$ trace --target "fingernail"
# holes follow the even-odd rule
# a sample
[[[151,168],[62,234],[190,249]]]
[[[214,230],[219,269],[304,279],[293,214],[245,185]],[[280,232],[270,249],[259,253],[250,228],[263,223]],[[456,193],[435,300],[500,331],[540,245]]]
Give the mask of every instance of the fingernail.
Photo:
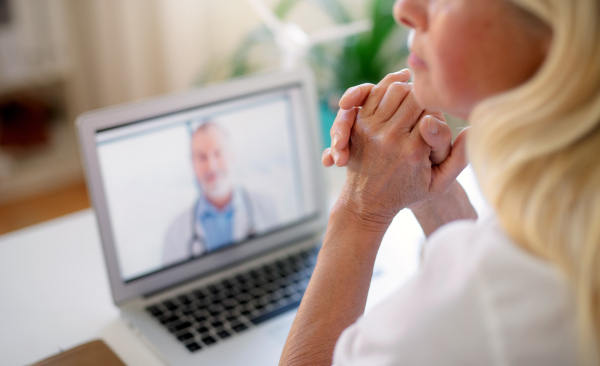
[[[338,161],[340,157],[340,152],[338,151],[334,151],[332,154],[335,164],[337,165]]]
[[[438,132],[438,127],[439,129],[438,123],[435,118],[434,118],[430,116],[428,118],[428,130],[432,135],[436,135]]]
[[[397,72],[396,74],[400,75],[401,74],[409,74],[410,72],[411,71],[407,68],[403,69]]]
[[[336,147],[337,143],[341,137],[339,133],[335,133],[332,138],[332,142],[331,147],[334,148]]]

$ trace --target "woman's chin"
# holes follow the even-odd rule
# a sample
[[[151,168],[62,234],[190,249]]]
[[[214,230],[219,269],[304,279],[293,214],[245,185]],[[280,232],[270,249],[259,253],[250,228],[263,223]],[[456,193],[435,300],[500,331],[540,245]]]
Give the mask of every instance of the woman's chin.
[[[438,92],[438,90],[432,87],[431,83],[424,81],[415,76],[414,81],[414,90],[417,101],[423,108],[435,111],[441,111],[458,117],[466,120],[470,113],[471,108],[461,108],[461,103],[459,103],[448,96],[442,97]]]
[[[440,109],[436,106],[439,104],[434,91],[431,87],[429,83],[420,81],[423,80],[415,76],[413,83],[414,87],[415,96],[419,104],[423,107],[427,109]]]

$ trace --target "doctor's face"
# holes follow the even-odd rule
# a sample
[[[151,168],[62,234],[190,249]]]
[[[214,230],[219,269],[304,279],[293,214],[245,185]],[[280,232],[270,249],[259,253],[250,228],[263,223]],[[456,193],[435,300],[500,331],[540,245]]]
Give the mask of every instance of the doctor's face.
[[[230,165],[231,155],[224,132],[218,127],[214,125],[207,125],[195,132],[192,138],[192,158],[195,174],[203,192],[209,198],[218,199],[226,197],[230,194],[232,189],[230,179]]]
[[[393,10],[396,21],[411,29],[414,34],[408,63],[413,72],[415,93],[421,105],[433,109],[439,109],[467,119],[476,104],[489,97],[523,84],[536,72],[545,59],[552,37],[551,29],[543,22],[508,0],[397,0]]]

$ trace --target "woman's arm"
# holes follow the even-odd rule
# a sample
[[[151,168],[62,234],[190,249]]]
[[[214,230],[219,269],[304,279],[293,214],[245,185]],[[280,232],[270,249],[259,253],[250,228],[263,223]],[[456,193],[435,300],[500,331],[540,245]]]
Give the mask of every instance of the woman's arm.
[[[344,329],[355,322],[358,317],[363,314],[376,255],[387,226],[386,224],[368,226],[354,212],[338,202],[332,211],[327,230],[314,272],[295,319],[280,360],[280,366],[293,366],[308,365],[312,366],[331,365],[335,343]]]

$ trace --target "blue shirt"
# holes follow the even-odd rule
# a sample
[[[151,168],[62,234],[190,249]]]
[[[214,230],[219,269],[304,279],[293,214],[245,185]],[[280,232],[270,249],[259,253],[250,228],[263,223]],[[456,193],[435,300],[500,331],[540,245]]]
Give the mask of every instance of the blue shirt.
[[[221,210],[217,209],[214,205],[209,202],[203,194],[198,203],[196,214],[196,218],[203,228],[205,233],[205,244],[208,252],[221,248],[233,243],[233,224],[234,208],[231,202]]]

